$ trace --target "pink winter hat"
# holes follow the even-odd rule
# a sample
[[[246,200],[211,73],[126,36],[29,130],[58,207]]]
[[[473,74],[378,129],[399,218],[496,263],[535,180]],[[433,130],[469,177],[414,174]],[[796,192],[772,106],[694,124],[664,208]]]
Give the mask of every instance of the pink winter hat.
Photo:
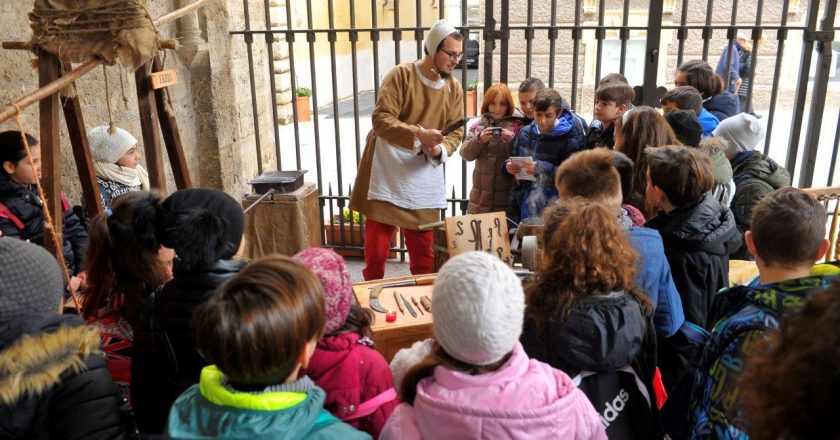
[[[344,324],[354,299],[351,279],[346,269],[345,262],[343,258],[331,249],[321,248],[309,248],[297,253],[294,257],[317,275],[321,282],[324,290],[326,310],[326,319],[324,335],[330,334],[341,328]]]

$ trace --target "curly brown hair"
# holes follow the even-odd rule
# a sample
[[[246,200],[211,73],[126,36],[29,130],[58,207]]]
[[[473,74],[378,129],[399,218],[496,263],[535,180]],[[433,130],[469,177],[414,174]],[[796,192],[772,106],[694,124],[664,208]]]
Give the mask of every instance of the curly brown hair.
[[[752,439],[840,439],[840,426],[834,420],[840,409],[840,334],[835,330],[840,318],[840,284],[834,284],[830,289],[816,294],[809,300],[801,313],[792,314],[783,321],[779,331],[773,332],[765,343],[769,350],[756,350],[758,354],[749,359],[745,373],[741,379],[741,401],[747,429]]]
[[[536,277],[525,286],[526,300],[526,315],[533,319],[538,332],[542,332],[551,318],[562,323],[569,315],[573,303],[583,297],[606,294],[615,291],[628,291],[649,309],[650,301],[635,289],[636,264],[639,257],[633,248],[627,235],[618,222],[619,212],[599,203],[588,203],[581,200],[574,200],[556,204],[546,209],[543,215],[545,225],[542,244],[544,251],[542,262]]]

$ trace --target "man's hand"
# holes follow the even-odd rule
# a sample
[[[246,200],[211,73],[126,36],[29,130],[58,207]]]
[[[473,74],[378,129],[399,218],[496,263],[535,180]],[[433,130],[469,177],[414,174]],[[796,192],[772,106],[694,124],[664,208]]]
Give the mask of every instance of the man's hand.
[[[444,141],[444,137],[439,130],[433,129],[420,129],[416,134],[417,138],[424,147],[424,153],[427,146],[436,146]]]
[[[437,145],[426,146],[425,144],[422,148],[423,148],[423,153],[427,156],[431,158],[435,158],[439,157],[442,153],[442,151],[440,145],[435,144]]]
[[[519,164],[512,162],[514,161],[509,161],[506,165],[506,169],[508,173],[515,176],[520,172],[521,168]]]

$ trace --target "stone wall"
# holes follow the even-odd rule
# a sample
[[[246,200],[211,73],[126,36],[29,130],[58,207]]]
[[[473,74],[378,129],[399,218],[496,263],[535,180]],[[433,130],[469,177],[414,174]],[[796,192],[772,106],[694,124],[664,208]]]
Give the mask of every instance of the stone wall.
[[[252,111],[246,47],[241,36],[230,36],[229,31],[243,28],[244,13],[242,2],[215,0],[204,8],[174,23],[163,25],[159,30],[164,38],[177,38],[182,46],[176,51],[166,51],[164,67],[178,70],[179,83],[169,88],[171,102],[177,118],[188,164],[194,186],[220,188],[238,197],[248,190],[247,180],[257,175],[254,120]],[[2,50],[0,54],[0,76],[4,84],[0,91],[0,102],[9,103],[38,88],[37,71],[29,64],[35,57],[29,52]],[[107,72],[113,118],[117,125],[128,130],[141,140],[136,93],[133,73],[115,66],[107,68]],[[268,79],[268,63],[264,44],[254,43],[254,53],[260,139],[262,146],[262,161],[266,169],[276,169]],[[103,71],[100,67],[83,77],[77,84],[87,128],[108,123],[107,99],[104,86]],[[0,32],[0,41],[28,40],[30,36],[27,15],[32,6],[32,0],[4,0],[0,6],[0,20],[4,25]],[[63,117],[60,124],[62,188],[74,204],[80,201],[80,186]],[[157,17],[192,2],[192,0],[158,0],[149,2],[150,15]],[[25,129],[38,137],[37,104],[24,109],[22,120]],[[167,193],[176,190],[164,150],[167,178]],[[261,16],[263,2],[250,1],[250,16]],[[0,125],[0,131],[16,128],[13,120]],[[120,85],[120,74],[124,80],[125,103]]]

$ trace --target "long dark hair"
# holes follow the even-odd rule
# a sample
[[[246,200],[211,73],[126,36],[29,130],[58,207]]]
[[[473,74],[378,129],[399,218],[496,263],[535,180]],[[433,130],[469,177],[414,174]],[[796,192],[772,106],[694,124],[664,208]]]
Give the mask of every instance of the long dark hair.
[[[87,271],[88,287],[83,294],[83,315],[87,318],[96,317],[98,310],[110,304],[118,312],[133,326],[147,294],[166,280],[165,266],[156,258],[161,245],[155,234],[156,218],[160,209],[160,196],[149,192],[131,192],[116,198],[111,205],[111,215],[101,214],[93,218],[89,227],[90,237],[87,255]]]
[[[361,307],[356,304],[352,304],[344,324],[342,327],[332,333],[324,336],[333,336],[341,333],[350,332],[356,333],[363,337],[373,338],[373,335],[370,325],[374,322],[375,317],[372,311],[366,308]]]
[[[409,369],[406,373],[401,383],[400,394],[403,401],[413,405],[415,399],[417,394],[416,390],[417,386],[422,379],[432,376],[436,367],[440,366],[469,375],[477,375],[495,371],[502,367],[510,358],[510,352],[497,362],[489,365],[479,366],[466,363],[454,358],[445,351],[436,341],[432,341],[432,350],[430,354],[420,362]]]
[[[618,213],[602,204],[578,201],[574,203],[557,204],[547,208],[543,215],[545,223],[543,242],[544,253],[542,263],[535,278],[525,286],[526,300],[526,315],[532,317],[539,333],[543,333],[548,320],[555,319],[562,323],[569,316],[573,303],[583,297],[607,294],[614,291],[627,291],[649,309],[650,301],[635,289],[636,264],[638,257],[627,236],[618,223]]]

